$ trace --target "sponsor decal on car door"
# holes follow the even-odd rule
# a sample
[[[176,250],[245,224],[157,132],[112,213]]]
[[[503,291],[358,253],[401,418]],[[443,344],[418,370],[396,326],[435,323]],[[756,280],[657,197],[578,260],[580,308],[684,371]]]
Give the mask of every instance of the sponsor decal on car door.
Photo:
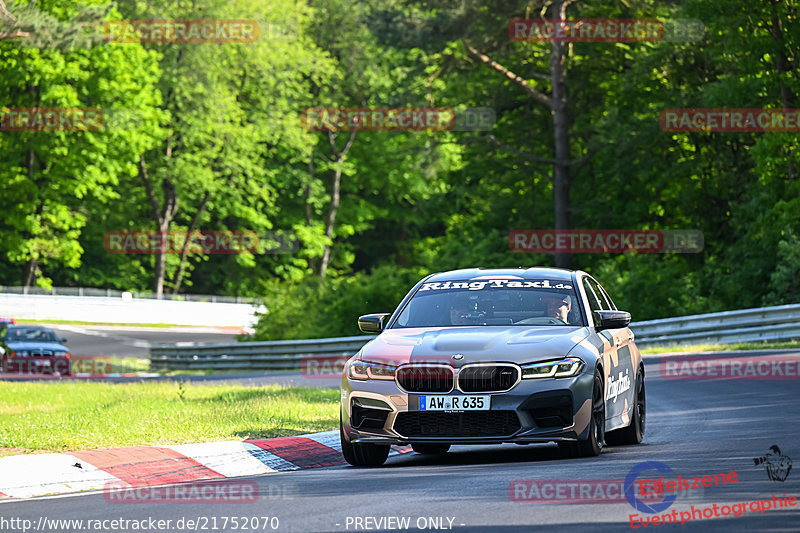
[[[615,345],[618,341],[613,354],[609,358],[610,362],[607,366],[606,401],[607,420],[617,417],[623,417],[627,420],[629,408],[632,404],[635,379],[635,372],[632,365],[632,357],[628,335],[628,327],[618,330],[613,330]]]

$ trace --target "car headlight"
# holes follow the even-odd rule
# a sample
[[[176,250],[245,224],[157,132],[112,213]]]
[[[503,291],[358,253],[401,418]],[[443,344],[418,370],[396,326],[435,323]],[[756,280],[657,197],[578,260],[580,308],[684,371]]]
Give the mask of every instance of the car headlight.
[[[387,380],[394,380],[397,367],[395,366],[369,362],[359,360],[355,360],[349,365],[348,374],[348,378],[356,380],[366,380],[370,379]]]
[[[580,373],[585,363],[580,359],[572,357],[568,357],[564,359],[524,365],[521,366],[523,379],[572,377]]]
[[[11,351],[10,356],[12,357],[17,356],[22,357],[26,357],[30,355],[30,352],[27,350],[20,350],[16,351]]]

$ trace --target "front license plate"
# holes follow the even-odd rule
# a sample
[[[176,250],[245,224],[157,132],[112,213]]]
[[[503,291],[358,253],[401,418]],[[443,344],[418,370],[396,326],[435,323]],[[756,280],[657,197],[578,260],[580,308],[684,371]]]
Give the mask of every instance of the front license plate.
[[[490,396],[486,395],[477,396],[473,395],[467,396],[419,396],[419,407],[420,411],[475,411],[490,410]]]

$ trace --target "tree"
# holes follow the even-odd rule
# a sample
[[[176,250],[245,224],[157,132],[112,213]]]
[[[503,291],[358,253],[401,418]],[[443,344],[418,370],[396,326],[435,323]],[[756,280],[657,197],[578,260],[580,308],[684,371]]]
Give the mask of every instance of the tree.
[[[291,0],[272,3],[270,7],[248,0],[223,5],[207,1],[172,5],[159,15],[178,19],[235,19],[237,13],[248,12],[253,19],[268,22],[257,42],[220,45],[214,43],[192,44],[165,43],[146,45],[160,52],[163,75],[159,83],[170,122],[165,124],[167,134],[161,146],[139,155],[139,177],[144,196],[151,207],[151,219],[160,235],[177,228],[192,231],[214,220],[219,221],[231,216],[255,232],[270,228],[275,196],[270,178],[274,170],[268,168],[272,142],[281,137],[275,126],[296,130],[283,136],[282,142],[295,142],[284,148],[303,150],[306,139],[296,132],[301,126],[273,121],[273,116],[295,112],[293,99],[303,100],[304,79],[323,57],[301,33],[279,35],[271,31],[270,24],[301,27],[308,14],[301,3]],[[163,294],[170,270],[174,273],[171,284],[174,293],[186,282],[187,249],[185,244],[179,257],[169,257],[163,247],[155,253],[153,288],[158,298]],[[134,3],[122,3],[124,15],[134,19],[154,18],[147,8]]]
[[[5,200],[15,207],[0,214],[0,233],[3,237],[5,255],[11,263],[23,265],[22,283],[26,286],[34,284],[41,275],[43,267],[54,267],[59,264],[73,268],[79,265],[82,252],[78,239],[89,215],[81,205],[88,198],[109,199],[115,197],[114,187],[120,178],[129,172],[137,150],[145,150],[155,139],[150,133],[114,131],[102,128],[101,109],[123,106],[139,111],[146,122],[153,117],[155,69],[154,56],[137,47],[125,54],[110,47],[73,48],[70,42],[64,40],[42,49],[43,42],[35,39],[30,43],[22,38],[0,42],[0,66],[4,73],[0,85],[2,100],[18,108],[28,109],[32,116],[44,116],[33,109],[56,108],[68,120],[59,124],[75,124],[69,119],[85,113],[74,108],[86,108],[98,118],[91,127],[74,126],[52,131],[28,124],[19,131],[6,131],[0,138],[1,157],[0,176]],[[60,26],[67,26],[75,13],[85,13],[95,7],[75,3],[62,6],[57,12]],[[57,15],[42,11],[39,18],[50,19]],[[44,276],[37,281],[46,285],[50,281]],[[26,19],[20,15],[19,24]],[[35,30],[32,36],[41,37]]]

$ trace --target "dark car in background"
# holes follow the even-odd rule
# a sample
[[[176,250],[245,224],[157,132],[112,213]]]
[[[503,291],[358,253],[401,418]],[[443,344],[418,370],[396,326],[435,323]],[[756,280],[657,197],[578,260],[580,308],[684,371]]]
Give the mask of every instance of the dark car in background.
[[[71,375],[71,355],[68,349],[64,344],[67,340],[58,338],[54,331],[46,327],[29,325],[16,325],[12,326],[0,325],[0,367],[4,373]]]
[[[391,444],[410,445],[421,454],[445,454],[451,445],[516,443],[523,444],[555,442],[565,456],[597,456],[607,444],[639,444],[645,430],[645,398],[644,365],[629,328],[630,314],[617,308],[600,284],[585,272],[548,268],[521,269],[470,269],[434,274],[417,283],[393,313],[365,315],[358,319],[361,330],[381,334],[363,347],[345,366],[341,394],[341,440],[344,457],[351,465],[376,467],[385,461]]]

